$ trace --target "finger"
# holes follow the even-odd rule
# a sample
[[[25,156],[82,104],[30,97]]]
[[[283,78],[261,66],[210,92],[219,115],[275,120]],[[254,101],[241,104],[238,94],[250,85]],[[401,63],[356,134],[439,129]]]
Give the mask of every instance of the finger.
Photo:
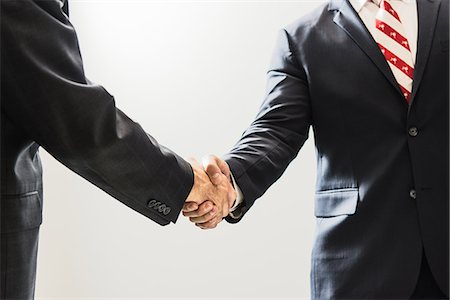
[[[211,220],[211,221],[204,223],[198,224],[194,224],[198,227],[204,230],[213,229],[217,227],[217,223],[216,220]]]
[[[207,222],[211,220],[217,216],[218,211],[217,207],[213,207],[213,208],[211,211],[204,215],[195,217],[191,217],[189,218],[191,222],[196,223],[203,223]]]
[[[203,230],[208,230],[213,229],[217,227],[217,224],[210,223],[212,224],[210,225],[208,225],[196,224],[196,226]]]
[[[197,210],[189,211],[183,211],[183,215],[186,217],[198,217],[203,216],[207,214],[214,208],[214,204],[210,201],[206,201],[200,205]]]
[[[186,202],[183,207],[183,212],[187,212],[185,213],[192,212],[198,210],[199,206],[194,202]]]
[[[216,228],[218,224],[222,221],[222,218],[219,216],[209,221],[204,223],[196,224],[196,225],[202,229],[211,229]]]

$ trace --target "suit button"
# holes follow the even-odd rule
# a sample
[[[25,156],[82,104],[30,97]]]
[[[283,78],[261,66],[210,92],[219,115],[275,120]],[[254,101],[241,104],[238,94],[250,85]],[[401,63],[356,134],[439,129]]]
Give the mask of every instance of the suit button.
[[[416,127],[412,127],[408,130],[408,134],[412,137],[416,137],[418,134],[418,128]]]
[[[412,189],[409,194],[411,198],[415,200],[417,197],[416,190]]]
[[[166,205],[163,204],[158,207],[158,211],[161,213],[165,210],[166,206]]]
[[[167,216],[171,211],[171,208],[170,207],[166,207],[163,212],[163,214]]]

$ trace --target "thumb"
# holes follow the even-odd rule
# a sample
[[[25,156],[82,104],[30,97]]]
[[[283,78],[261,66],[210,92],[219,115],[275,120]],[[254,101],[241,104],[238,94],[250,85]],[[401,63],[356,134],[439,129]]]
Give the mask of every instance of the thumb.
[[[219,168],[220,168],[221,172],[221,173],[225,175],[227,179],[230,179],[231,177],[231,172],[228,164],[222,159],[218,157],[213,157],[214,160]]]
[[[206,157],[203,161],[203,165],[204,169],[208,176],[211,182],[215,185],[219,185],[222,181],[223,179],[222,172],[216,160],[215,160],[211,157]]]
[[[221,172],[218,166],[213,164],[208,164],[210,165],[207,165],[205,170],[209,177],[211,182],[215,185],[217,185],[221,184],[224,177]]]

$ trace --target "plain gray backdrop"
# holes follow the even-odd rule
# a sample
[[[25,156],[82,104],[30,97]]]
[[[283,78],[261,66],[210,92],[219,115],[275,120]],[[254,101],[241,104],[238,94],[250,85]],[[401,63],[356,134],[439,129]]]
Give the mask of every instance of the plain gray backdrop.
[[[313,212],[313,198],[315,179],[315,153],[312,135],[282,178],[259,200],[241,223],[234,225],[223,223],[214,231],[203,231],[193,226],[181,216],[177,224],[161,227],[131,210],[68,170],[43,151],[45,185],[44,222],[41,228],[36,298],[77,299],[132,299],[309,299],[310,254],[315,227]],[[71,0],[71,20],[77,30],[87,78],[102,85],[115,97],[117,105],[160,142],[185,157],[193,156],[200,157],[209,153],[221,155],[231,148],[256,114],[265,94],[266,72],[279,29],[319,6],[323,1],[92,1]]]

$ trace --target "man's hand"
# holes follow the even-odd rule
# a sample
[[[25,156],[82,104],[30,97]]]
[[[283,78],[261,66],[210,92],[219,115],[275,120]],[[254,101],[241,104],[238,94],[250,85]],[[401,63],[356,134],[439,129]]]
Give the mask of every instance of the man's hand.
[[[185,204],[183,210],[183,215],[190,218],[190,221],[194,223],[199,227],[203,229],[211,229],[216,227],[221,222],[223,218],[229,214],[229,210],[233,205],[236,198],[236,193],[231,183],[231,173],[228,164],[217,156],[211,156],[213,155],[203,158],[203,167],[200,172],[198,169],[199,165],[195,160],[190,161],[195,173],[199,174],[198,182],[202,185],[212,184],[221,191],[226,190],[226,203],[223,203],[222,209],[215,203],[213,199],[207,199],[202,204],[201,201],[189,200],[191,199],[195,199],[195,188],[196,184],[194,178],[194,187]],[[204,175],[208,175],[207,183],[205,183]]]
[[[208,160],[204,161],[205,165],[205,170],[203,168],[195,159],[189,159],[194,172],[194,185],[187,199],[183,209],[183,215],[190,218],[190,221],[194,223],[199,227],[203,229],[208,229],[215,228],[221,222],[223,218],[229,214],[229,210],[235,199],[236,195],[231,183],[225,174],[230,174],[228,166],[224,161],[226,168],[223,173],[216,162],[217,170],[214,166],[208,167]],[[208,174],[204,171],[209,170]]]

